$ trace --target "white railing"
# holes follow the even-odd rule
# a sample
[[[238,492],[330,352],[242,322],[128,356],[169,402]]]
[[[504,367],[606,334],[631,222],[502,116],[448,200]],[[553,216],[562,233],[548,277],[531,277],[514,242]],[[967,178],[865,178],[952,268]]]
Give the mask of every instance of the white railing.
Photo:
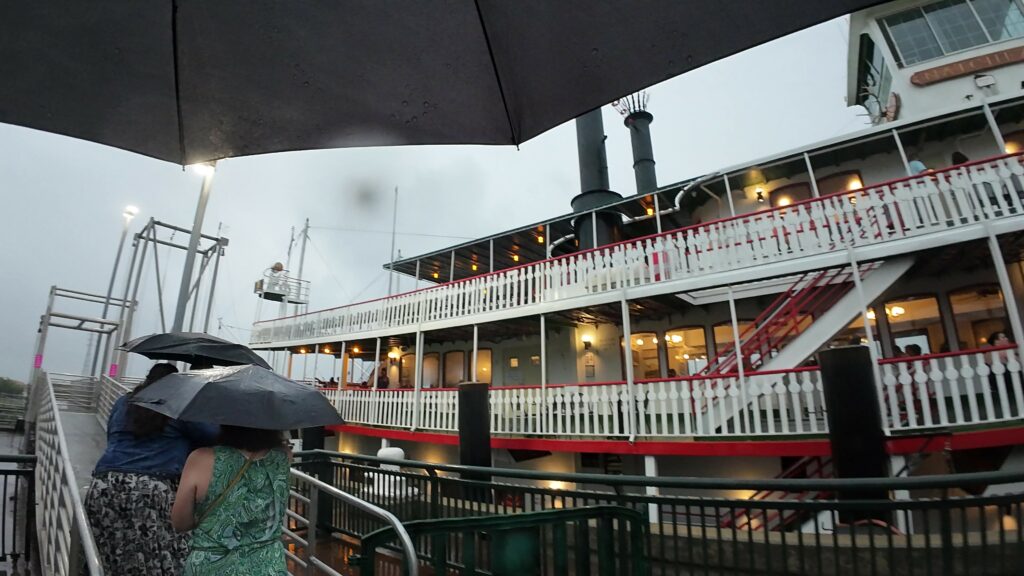
[[[107,376],[103,376],[98,386],[96,406],[96,412],[101,426],[106,430],[107,424],[111,410],[115,401],[122,396],[132,391],[137,384],[141,382],[136,379],[124,379],[116,380]]]
[[[792,371],[752,373],[741,381],[736,375],[646,381],[635,384],[636,397],[632,417],[626,407],[630,405],[628,389],[624,382],[572,385],[492,387],[489,394],[491,433],[499,435],[539,435],[559,437],[709,437],[764,434],[783,435],[826,432],[824,405],[819,372],[813,368]],[[394,428],[449,432],[458,431],[457,389],[423,389],[417,418],[416,392],[408,389],[367,390],[345,389],[337,395],[339,413],[347,423]]]
[[[1017,347],[940,354],[894,361],[883,361],[881,367],[882,395],[890,430],[897,431],[997,423],[1024,419],[1024,398],[1021,369]]]
[[[623,289],[697,278],[711,274],[832,252],[849,247],[861,247],[926,235],[1023,214],[1024,169],[1020,156],[1010,155],[893,181],[776,208],[715,221],[386,298],[254,324],[251,344],[290,342],[386,329],[411,328],[422,323],[463,318],[589,295],[618,299]],[[523,308],[522,315],[535,313]]]
[[[97,388],[97,379],[89,376],[61,373],[48,374],[54,396],[61,410],[72,412],[94,412]]]
[[[631,404],[626,382],[591,383],[571,385],[491,387],[489,397],[492,434],[521,436],[627,438],[632,437],[659,438],[802,435],[828,432],[820,372],[815,368],[749,373],[742,380],[736,374],[636,382],[636,400]],[[1024,375],[1015,346],[881,361],[879,395],[883,405],[883,424],[890,433],[933,428],[964,428],[1024,420]],[[342,416],[348,423],[401,429],[454,432],[458,429],[458,405],[456,389],[426,389],[418,403],[413,389],[362,390],[345,388],[332,397]]]
[[[36,528],[39,545],[40,564],[44,574],[62,576],[78,576],[83,556],[89,576],[101,576],[103,571],[82,502],[74,472],[71,464],[65,435],[60,422],[59,407],[49,376],[45,374],[34,385],[43,388],[38,391],[38,413],[36,417],[35,446],[38,459],[35,476],[37,499]]]

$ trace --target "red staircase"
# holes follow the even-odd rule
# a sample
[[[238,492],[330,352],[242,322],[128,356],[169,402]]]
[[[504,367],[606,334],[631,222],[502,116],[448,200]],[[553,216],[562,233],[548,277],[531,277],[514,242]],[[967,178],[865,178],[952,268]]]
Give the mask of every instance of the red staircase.
[[[808,321],[812,322],[847,293],[852,287],[852,273],[848,266],[807,272],[798,278],[790,287],[779,295],[740,335],[742,357],[745,361],[744,368],[748,370],[756,370],[786,343],[798,336]],[[705,375],[735,373],[738,367],[735,343],[729,343],[716,355],[700,373]],[[862,276],[869,268],[863,267]]]
[[[721,528],[734,528],[738,530],[783,530],[804,517],[798,510],[785,510],[787,511],[743,508],[724,515],[720,521]],[[801,459],[781,473],[776,478],[789,479],[804,478],[821,479],[834,477],[831,457],[823,456],[810,456]],[[829,493],[822,491],[815,491],[795,493],[779,490],[763,490],[752,495],[748,500],[754,501],[769,500],[787,500],[794,501],[813,500],[828,497]]]

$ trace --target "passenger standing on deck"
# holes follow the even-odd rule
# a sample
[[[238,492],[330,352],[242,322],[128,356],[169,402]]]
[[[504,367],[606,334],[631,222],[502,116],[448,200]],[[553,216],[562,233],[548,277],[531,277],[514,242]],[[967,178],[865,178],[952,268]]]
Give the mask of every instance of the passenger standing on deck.
[[[137,405],[128,404],[129,393],[114,402],[107,424],[107,448],[96,466],[86,500],[86,509],[106,574],[110,576],[179,576],[187,551],[187,536],[173,532],[169,514],[183,467],[190,452],[195,448],[212,444],[218,433],[217,426],[173,420]],[[141,390],[165,376],[177,372],[172,364],[156,364],[135,391]]]
[[[289,471],[291,458],[282,432],[229,426],[222,426],[217,447],[198,449],[190,455],[184,469],[171,517],[175,529],[181,531],[192,530],[191,548],[182,576],[286,576],[287,572],[281,535],[289,492]]]

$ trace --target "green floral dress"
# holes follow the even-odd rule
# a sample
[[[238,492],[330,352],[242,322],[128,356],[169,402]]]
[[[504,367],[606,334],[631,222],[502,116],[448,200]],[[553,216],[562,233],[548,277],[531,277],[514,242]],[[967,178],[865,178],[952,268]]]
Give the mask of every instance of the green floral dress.
[[[284,451],[273,450],[265,456],[253,462],[232,489],[192,532],[190,553],[186,561],[183,576],[283,576],[287,574],[281,534],[289,490],[289,461]],[[209,505],[220,496],[245,463],[245,455],[234,448],[219,446],[214,448],[215,456],[212,478],[206,496],[197,504],[196,515],[201,517]]]

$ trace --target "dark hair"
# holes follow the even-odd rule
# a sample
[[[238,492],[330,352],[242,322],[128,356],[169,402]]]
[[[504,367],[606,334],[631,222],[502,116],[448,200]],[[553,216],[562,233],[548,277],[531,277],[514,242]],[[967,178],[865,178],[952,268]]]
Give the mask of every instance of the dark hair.
[[[169,419],[168,417],[136,404],[129,403],[127,409],[127,416],[129,428],[136,439],[144,438],[157,435],[162,433]],[[164,377],[178,372],[177,368],[171,364],[161,363],[153,366],[148,373],[144,381],[130,393],[129,398],[138,392]]]
[[[1008,332],[1004,330],[997,330],[990,335],[987,342],[990,346],[996,346],[995,342],[998,338],[1000,334],[1004,335],[1012,344],[1013,341]]]
[[[217,444],[231,447],[241,450],[256,452],[276,448],[281,448],[287,445],[282,431],[259,429],[235,426],[221,425]]]
[[[969,161],[968,157],[963,153],[959,151],[954,151],[951,156],[951,161],[953,165],[963,164]]]

